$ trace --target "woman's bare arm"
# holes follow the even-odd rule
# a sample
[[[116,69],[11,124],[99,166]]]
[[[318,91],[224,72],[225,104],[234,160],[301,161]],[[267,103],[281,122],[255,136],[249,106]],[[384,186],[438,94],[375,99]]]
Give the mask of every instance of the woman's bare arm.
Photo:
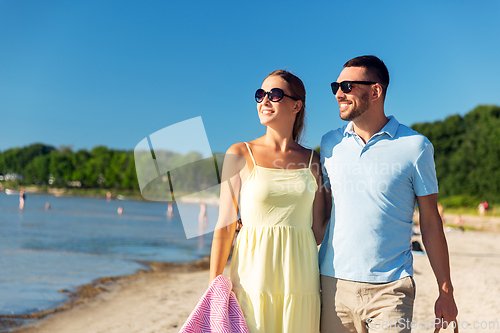
[[[313,223],[312,227],[315,238],[318,245],[322,242],[331,213],[331,198],[330,191],[327,191],[326,187],[323,186],[322,175],[320,160],[319,156],[316,152],[313,158],[313,162],[311,166],[311,170],[316,180],[318,187],[316,192],[314,201],[313,206]]]
[[[241,182],[240,173],[245,163],[243,158],[240,154],[239,143],[230,147],[226,153],[223,167],[220,194],[219,211],[219,216],[213,238],[210,262],[210,283],[219,275],[223,272],[229,256],[233,242],[238,218],[238,205]]]

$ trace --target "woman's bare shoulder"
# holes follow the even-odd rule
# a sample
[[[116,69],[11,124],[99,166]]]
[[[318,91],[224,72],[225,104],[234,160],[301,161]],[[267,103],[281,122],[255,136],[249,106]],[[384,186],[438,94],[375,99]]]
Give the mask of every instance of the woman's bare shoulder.
[[[312,163],[320,163],[320,157],[319,153],[314,150],[312,150],[313,152],[313,158]]]
[[[246,151],[248,150],[244,142],[239,142],[232,145],[227,149],[226,154],[228,154],[244,156],[246,155]]]

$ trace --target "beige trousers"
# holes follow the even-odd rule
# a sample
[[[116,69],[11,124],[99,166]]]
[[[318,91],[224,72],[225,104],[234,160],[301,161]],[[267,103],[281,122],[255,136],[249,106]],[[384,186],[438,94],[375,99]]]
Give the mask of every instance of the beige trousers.
[[[392,332],[407,333],[411,332],[411,326],[415,293],[415,284],[412,277],[406,277],[399,280],[387,283],[365,283],[343,280],[321,275],[322,302],[321,323],[321,333],[334,333],[355,332],[359,333],[374,332]]]

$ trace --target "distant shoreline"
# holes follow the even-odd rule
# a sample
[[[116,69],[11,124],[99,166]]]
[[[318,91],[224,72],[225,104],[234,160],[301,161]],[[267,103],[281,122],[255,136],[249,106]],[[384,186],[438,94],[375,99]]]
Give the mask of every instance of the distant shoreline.
[[[31,193],[53,195],[57,197],[78,197],[97,198],[106,199],[109,191],[111,194],[111,200],[125,200],[146,201],[150,201],[143,198],[140,191],[103,189],[96,188],[90,189],[78,189],[74,188],[70,189],[64,188],[42,188],[35,186],[26,186],[25,189],[28,195]],[[210,205],[219,205],[219,198],[214,196],[212,197],[196,197],[192,195],[187,196],[180,196],[180,198],[171,202],[176,202],[197,204],[204,203]],[[20,186],[13,189],[18,192],[22,187]]]

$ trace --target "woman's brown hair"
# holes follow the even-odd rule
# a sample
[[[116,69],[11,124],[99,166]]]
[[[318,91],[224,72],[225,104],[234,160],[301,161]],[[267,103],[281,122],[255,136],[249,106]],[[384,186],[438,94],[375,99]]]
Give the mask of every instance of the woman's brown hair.
[[[278,76],[287,82],[290,89],[292,97],[296,98],[302,101],[302,106],[298,113],[296,114],[296,118],[294,123],[292,135],[294,141],[298,143],[301,141],[305,123],[305,107],[306,93],[304,85],[301,79],[296,76],[288,71],[284,70],[275,70],[266,77],[267,78],[273,76]]]

